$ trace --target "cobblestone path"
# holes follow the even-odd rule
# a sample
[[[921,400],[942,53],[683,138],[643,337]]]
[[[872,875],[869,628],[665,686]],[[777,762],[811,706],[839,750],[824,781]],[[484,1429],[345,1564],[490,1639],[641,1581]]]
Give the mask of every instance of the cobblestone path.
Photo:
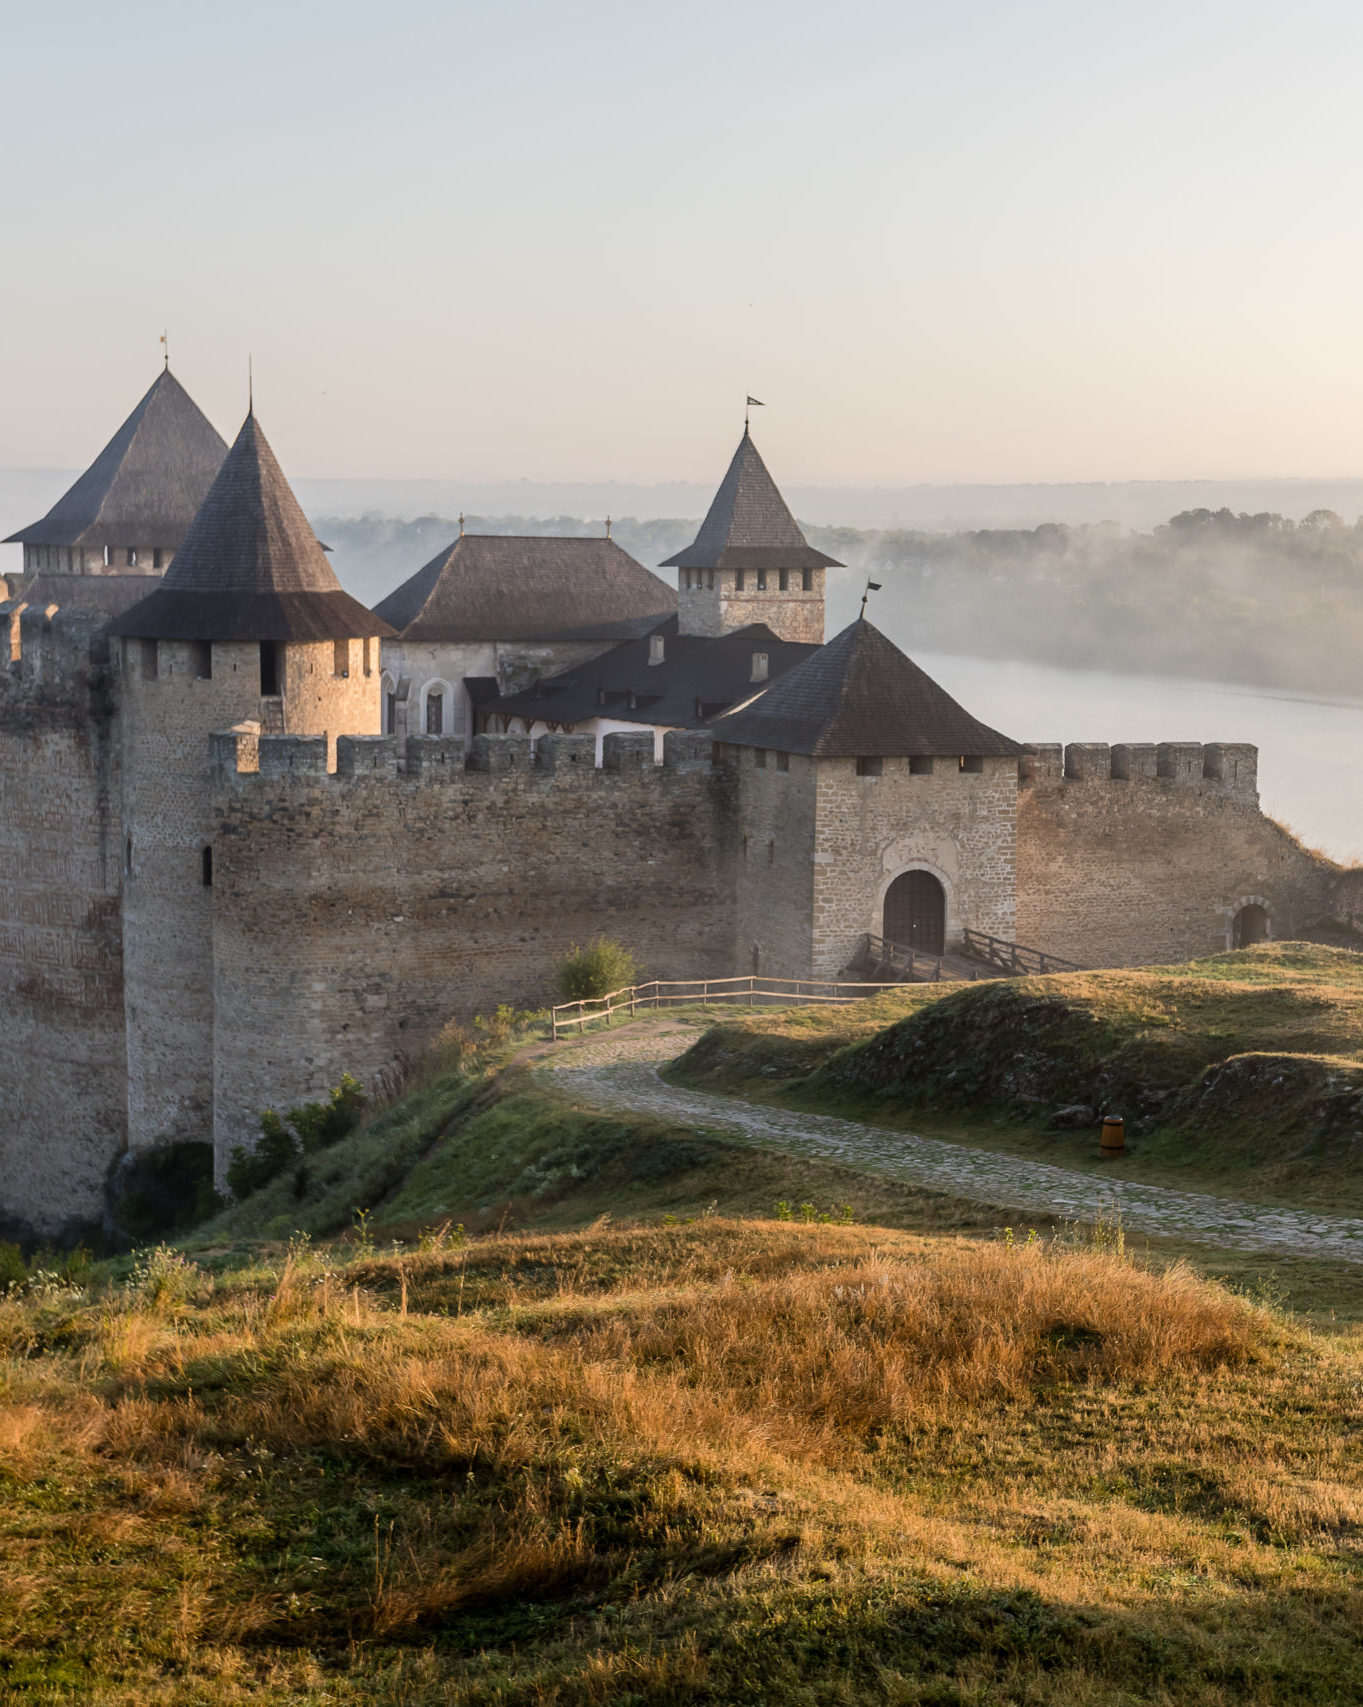
[[[813,1113],[799,1113],[666,1084],[658,1075],[658,1064],[675,1056],[697,1036],[694,1029],[667,1024],[594,1035],[544,1060],[542,1067],[563,1091],[598,1106],[654,1115],[685,1127],[709,1129],[759,1147],[805,1155],[976,1202],[1019,1211],[1083,1220],[1119,1212],[1126,1231],[1163,1235],[1250,1252],[1279,1252],[1363,1262],[1363,1220],[1260,1206],[1231,1199],[1096,1176],[1056,1166]]]

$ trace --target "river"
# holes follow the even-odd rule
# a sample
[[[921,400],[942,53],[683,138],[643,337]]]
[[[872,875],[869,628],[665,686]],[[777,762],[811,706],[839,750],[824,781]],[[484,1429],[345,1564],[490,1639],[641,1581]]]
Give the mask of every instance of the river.
[[[1164,740],[1250,742],[1259,748],[1259,784],[1263,810],[1290,828],[1305,843],[1344,863],[1363,859],[1363,701],[1233,684],[1067,670],[1049,666],[943,654],[915,653],[916,661],[977,718],[1025,742],[1156,742]]]

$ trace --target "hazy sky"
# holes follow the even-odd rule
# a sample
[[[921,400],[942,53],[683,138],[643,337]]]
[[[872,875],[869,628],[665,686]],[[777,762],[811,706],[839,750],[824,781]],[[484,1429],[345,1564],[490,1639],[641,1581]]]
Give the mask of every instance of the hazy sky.
[[[746,390],[766,400],[758,439],[788,484],[1356,474],[1363,470],[1363,104],[1358,95],[1363,8],[1318,0],[1034,3],[1023,0],[772,0],[499,0],[498,4],[245,0],[228,5],[69,2],[0,12],[0,465],[71,465],[87,461],[155,374],[163,325],[178,374],[229,438],[244,411],[246,352],[254,352],[258,410],[288,470],[299,475],[638,480],[716,478],[733,445]]]

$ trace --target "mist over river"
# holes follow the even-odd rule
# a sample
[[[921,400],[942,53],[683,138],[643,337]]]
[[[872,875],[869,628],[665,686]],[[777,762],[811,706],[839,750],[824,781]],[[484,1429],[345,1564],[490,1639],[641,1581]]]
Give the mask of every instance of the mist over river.
[[[1249,742],[1259,746],[1259,785],[1263,809],[1310,845],[1343,862],[1363,859],[1363,701],[1221,683],[1068,670],[1042,665],[920,652],[906,647],[927,672],[979,719],[1024,742],[1153,742],[1173,740]],[[907,637],[891,634],[901,646]]]

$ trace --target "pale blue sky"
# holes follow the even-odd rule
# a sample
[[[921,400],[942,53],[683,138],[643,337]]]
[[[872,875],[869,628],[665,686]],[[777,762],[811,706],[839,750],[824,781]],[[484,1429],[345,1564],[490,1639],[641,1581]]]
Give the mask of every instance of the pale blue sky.
[[[744,391],[766,398],[759,441],[789,484],[1357,474],[1363,469],[1363,245],[1359,217],[1363,8],[1335,3],[901,3],[544,3],[122,4],[0,10],[0,465],[72,465],[89,457],[153,377],[166,324],[176,371],[229,437],[243,412],[246,352],[254,352],[259,412],[288,470],[299,475],[652,480],[716,478],[740,425]]]

